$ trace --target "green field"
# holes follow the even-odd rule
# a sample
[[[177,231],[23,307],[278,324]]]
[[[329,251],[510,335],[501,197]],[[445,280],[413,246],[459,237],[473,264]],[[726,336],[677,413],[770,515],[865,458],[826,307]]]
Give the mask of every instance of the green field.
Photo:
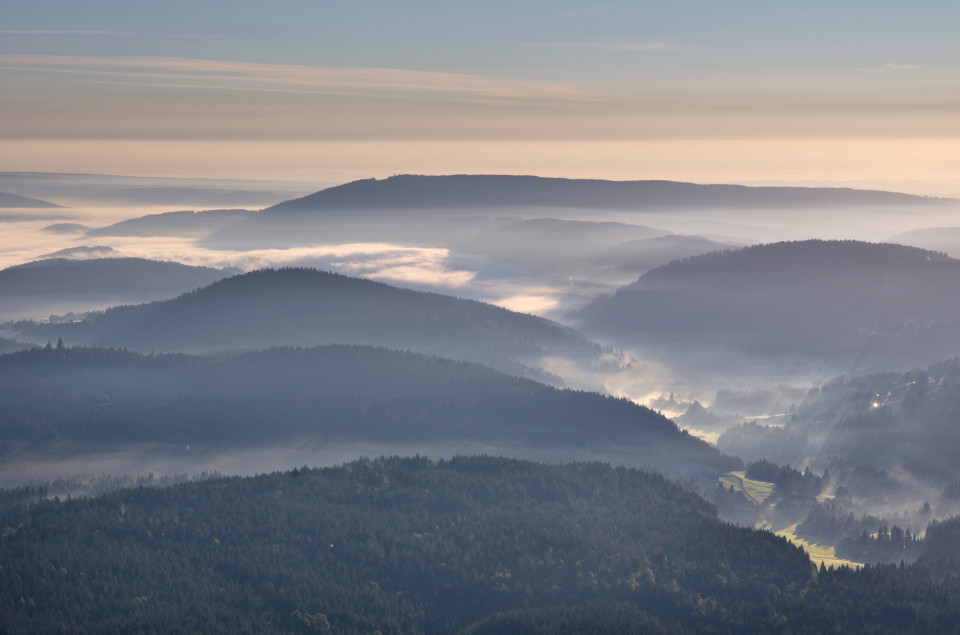
[[[779,536],[785,537],[792,543],[803,548],[807,552],[811,559],[818,567],[822,564],[829,568],[847,565],[856,569],[862,568],[863,564],[835,557],[835,548],[831,546],[820,545],[811,543],[795,535],[797,524],[794,524],[775,532]]]
[[[757,525],[757,529],[766,529],[786,538],[792,543],[803,548],[812,560],[819,567],[821,563],[829,568],[847,565],[854,568],[861,568],[863,564],[836,557],[834,546],[815,544],[797,536],[795,532],[797,523],[776,531],[770,524],[768,520],[761,520]],[[733,471],[719,477],[719,481],[726,487],[732,486],[735,490],[743,492],[762,507],[764,502],[771,496],[775,487],[774,483],[748,479],[745,475],[745,471]],[[767,516],[761,508],[761,519]]]
[[[762,504],[772,493],[774,489],[774,484],[769,482],[758,481],[746,478],[744,470],[730,472],[721,476],[719,480],[726,487],[733,486],[735,490],[743,491],[746,495],[752,499],[758,504]]]

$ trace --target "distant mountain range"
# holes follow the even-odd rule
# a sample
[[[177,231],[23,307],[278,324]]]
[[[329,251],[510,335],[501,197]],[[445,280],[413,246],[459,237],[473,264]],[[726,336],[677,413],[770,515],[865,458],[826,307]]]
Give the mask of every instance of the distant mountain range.
[[[934,200],[908,194],[841,188],[751,187],[736,185],[705,185],[668,181],[616,181],[496,175],[461,175],[439,176],[401,175],[380,180],[374,179],[361,180],[325,189],[305,197],[284,202],[265,209],[265,213],[297,212],[316,210],[360,210],[513,207],[527,206],[640,210],[691,208],[796,207],[834,205],[915,205],[932,204]]]
[[[237,450],[271,444],[281,447],[346,442],[471,446],[477,451],[484,445],[515,455],[561,450],[615,452],[632,465],[651,465],[661,469],[734,469],[740,461],[722,456],[715,448],[683,432],[664,416],[629,401],[586,392],[558,389],[473,364],[369,347],[334,346],[305,349],[281,349],[208,357],[176,355],[144,355],[115,350],[49,347],[0,357],[0,400],[4,405],[0,448],[25,447],[39,453],[66,445],[79,452],[144,443],[190,445],[195,450]]]
[[[0,192],[0,208],[60,208],[62,206],[46,201],[4,192]]]
[[[203,235],[230,223],[247,218],[255,212],[239,209],[223,209],[221,210],[207,210],[199,212],[189,211],[179,211],[148,215],[123,221],[102,228],[87,228],[85,233],[89,236],[179,236]]]
[[[701,363],[718,353],[717,363],[730,363],[723,355],[734,353],[751,360],[844,372],[904,367],[933,361],[960,350],[960,261],[936,253],[901,245],[816,240],[762,245],[695,256],[654,269],[612,295],[602,296],[571,316],[571,322],[588,333],[616,345],[658,351],[666,355],[698,355]]]
[[[0,172],[0,190],[21,192],[34,197],[65,202],[70,205],[80,207],[100,205],[120,206],[157,205],[212,207],[262,207],[309,192],[311,188],[304,183],[242,179],[222,179],[143,177],[97,174],[27,172]]]
[[[458,359],[472,360],[519,373],[523,368],[520,364],[538,365],[542,355],[558,355],[597,360],[600,348],[575,331],[543,318],[512,312],[489,304],[432,293],[412,291],[377,282],[311,269],[258,270],[226,279],[168,301],[109,309],[103,314],[75,324],[38,324],[25,328],[23,333],[41,341],[61,337],[69,344],[121,346],[140,351],[206,352],[239,348],[266,348],[274,346],[310,346],[336,343],[363,344],[418,351]]]
[[[216,269],[208,267],[192,266],[175,262],[133,258],[112,257],[84,259],[51,258],[14,266],[0,270],[0,295],[77,297],[89,295],[156,294],[182,293],[211,283],[222,278],[239,273],[236,269]]]

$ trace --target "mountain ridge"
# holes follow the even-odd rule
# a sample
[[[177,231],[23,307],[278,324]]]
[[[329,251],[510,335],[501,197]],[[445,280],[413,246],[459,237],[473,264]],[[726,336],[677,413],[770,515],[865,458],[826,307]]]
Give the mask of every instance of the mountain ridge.
[[[263,210],[267,214],[313,210],[408,209],[519,206],[545,206],[617,209],[747,206],[799,207],[828,204],[863,205],[930,204],[936,200],[908,194],[846,188],[757,187],[722,184],[703,185],[665,180],[621,181],[553,178],[522,175],[398,175],[384,179],[364,179],[328,188],[302,198],[286,201]]]
[[[519,373],[527,362],[549,353],[598,360],[600,347],[572,329],[546,319],[471,300],[397,287],[380,282],[307,268],[260,269],[230,277],[164,302],[110,308],[101,315],[77,324],[25,325],[23,332],[40,341],[62,337],[70,344],[121,346],[146,352],[207,352],[239,348],[266,348],[285,345],[360,344],[404,349],[479,362]]]
[[[22,196],[6,192],[0,192],[0,208],[35,208],[40,209],[63,208],[63,206],[44,200]]]

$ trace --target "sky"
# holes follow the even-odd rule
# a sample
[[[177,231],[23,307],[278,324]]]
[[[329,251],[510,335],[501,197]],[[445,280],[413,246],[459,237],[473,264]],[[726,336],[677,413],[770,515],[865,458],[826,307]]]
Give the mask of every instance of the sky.
[[[627,179],[664,178],[702,182],[777,183],[871,186],[942,196],[960,196],[960,3],[944,1],[719,2],[715,0],[629,3],[458,1],[194,1],[0,0],[0,170],[313,180],[326,183],[397,173],[528,173],[551,176]]]

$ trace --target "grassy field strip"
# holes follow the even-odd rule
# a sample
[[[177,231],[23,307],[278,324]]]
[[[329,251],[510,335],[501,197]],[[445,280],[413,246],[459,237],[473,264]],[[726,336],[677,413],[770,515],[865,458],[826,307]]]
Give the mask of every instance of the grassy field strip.
[[[774,488],[774,483],[753,480],[745,477],[745,471],[734,471],[720,477],[720,481],[726,487],[733,485],[735,490],[742,491],[755,501],[759,505],[763,503],[772,493]]]
[[[835,557],[835,547],[813,544],[795,535],[795,531],[798,524],[794,524],[775,532],[779,536],[785,537],[792,543],[803,548],[818,567],[822,564],[829,568],[846,565],[857,569],[861,568],[863,564]]]

